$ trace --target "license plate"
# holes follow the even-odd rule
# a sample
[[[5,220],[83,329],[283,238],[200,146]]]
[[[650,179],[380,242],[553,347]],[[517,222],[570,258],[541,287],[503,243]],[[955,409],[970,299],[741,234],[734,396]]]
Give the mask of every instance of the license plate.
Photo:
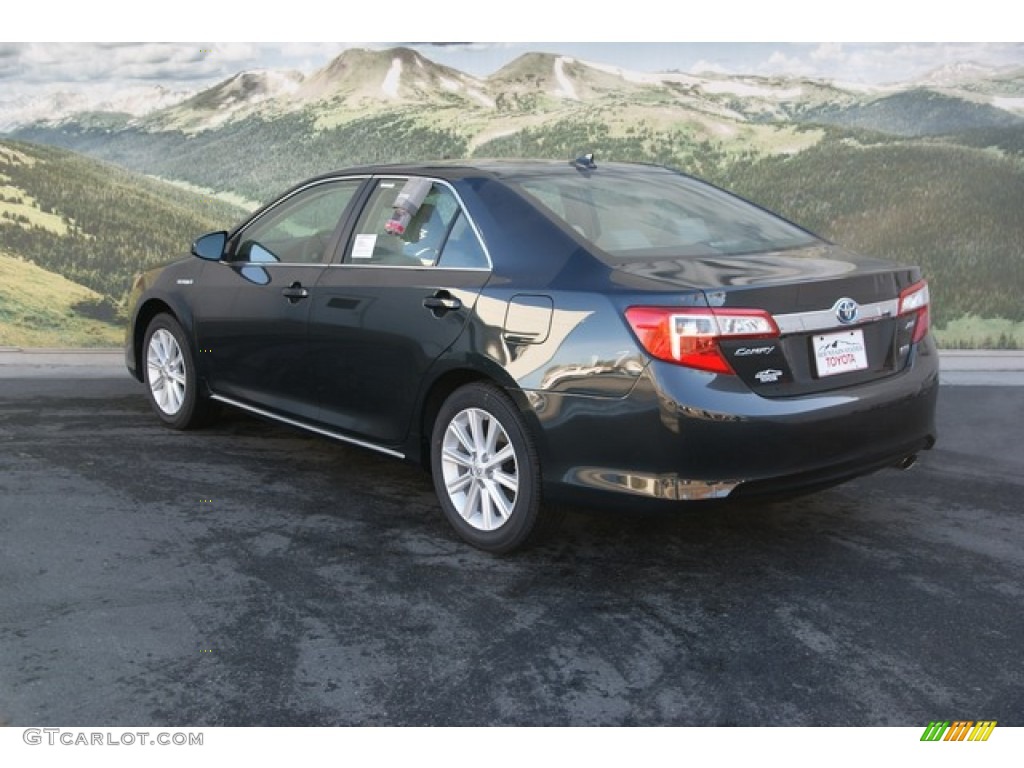
[[[813,336],[813,344],[817,375],[823,377],[866,369],[868,365],[867,354],[862,330],[858,329],[844,332]]]

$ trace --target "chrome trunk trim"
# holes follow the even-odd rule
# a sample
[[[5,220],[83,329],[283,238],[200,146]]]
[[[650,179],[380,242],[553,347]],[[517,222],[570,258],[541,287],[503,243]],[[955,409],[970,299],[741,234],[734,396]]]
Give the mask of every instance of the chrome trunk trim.
[[[782,335],[796,333],[852,327],[896,316],[899,308],[899,298],[858,305],[858,320],[846,326],[839,321],[834,307],[806,312],[774,315],[774,319]]]

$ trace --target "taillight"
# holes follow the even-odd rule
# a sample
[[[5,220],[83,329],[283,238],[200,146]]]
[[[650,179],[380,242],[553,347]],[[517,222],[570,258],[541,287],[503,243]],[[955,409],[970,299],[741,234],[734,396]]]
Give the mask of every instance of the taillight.
[[[630,307],[625,312],[628,322],[645,350],[657,359],[715,373],[734,374],[733,370],[719,348],[719,341],[723,339],[753,339],[778,337],[779,330],[772,317],[764,311],[743,309],[701,309],[654,307]]]
[[[922,340],[928,332],[930,325],[930,314],[929,310],[930,300],[927,282],[922,280],[903,290],[900,295],[899,304],[899,316],[916,315],[916,320],[910,343],[916,343]]]

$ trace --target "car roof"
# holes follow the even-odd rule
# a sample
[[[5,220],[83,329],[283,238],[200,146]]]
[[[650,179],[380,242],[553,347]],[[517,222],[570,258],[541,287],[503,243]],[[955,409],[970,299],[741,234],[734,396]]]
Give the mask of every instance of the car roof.
[[[446,159],[407,163],[381,164],[359,166],[341,169],[316,177],[317,180],[356,174],[400,174],[437,176],[446,180],[471,176],[485,176],[499,179],[540,174],[547,175],[559,172],[569,173],[577,170],[574,161],[529,159],[481,159],[465,160]],[[637,163],[598,163],[593,170],[599,171],[603,168],[635,172],[673,172],[662,166]]]

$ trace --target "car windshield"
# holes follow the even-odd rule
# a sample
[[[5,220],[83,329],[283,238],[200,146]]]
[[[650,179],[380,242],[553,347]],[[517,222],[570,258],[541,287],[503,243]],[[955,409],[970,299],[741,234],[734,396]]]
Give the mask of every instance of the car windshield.
[[[602,251],[619,260],[658,258],[677,256],[738,255],[790,249],[820,243],[813,235],[747,202],[687,176],[659,169],[626,169],[604,166],[590,172],[525,175],[509,181]]]

